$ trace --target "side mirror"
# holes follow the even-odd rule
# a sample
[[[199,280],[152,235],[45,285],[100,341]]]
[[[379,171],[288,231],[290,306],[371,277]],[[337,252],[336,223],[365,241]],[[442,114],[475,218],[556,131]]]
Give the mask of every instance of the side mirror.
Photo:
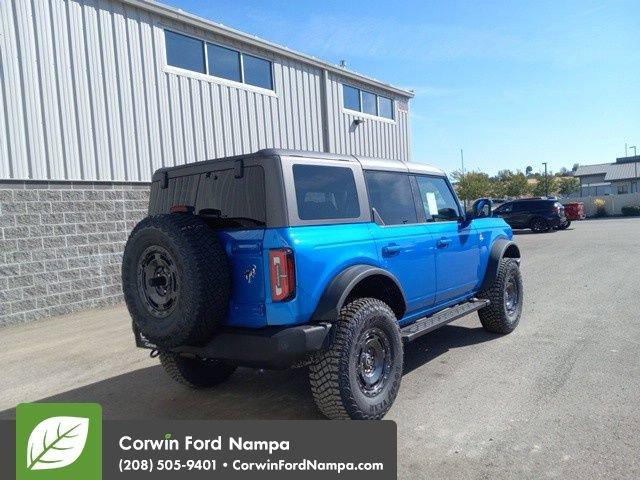
[[[492,201],[488,198],[483,198],[476,200],[473,204],[472,208],[472,212],[473,218],[487,218],[492,216],[492,209],[493,205]]]

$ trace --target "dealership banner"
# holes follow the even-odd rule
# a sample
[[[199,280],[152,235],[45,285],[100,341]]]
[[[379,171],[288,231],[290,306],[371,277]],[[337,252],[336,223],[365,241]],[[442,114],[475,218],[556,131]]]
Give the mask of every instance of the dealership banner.
[[[19,405],[16,411],[16,421],[0,420],[0,478],[14,478],[18,480],[79,479],[87,480],[102,479],[288,479],[397,479],[397,441],[396,424],[391,421],[360,422],[348,421],[257,421],[169,420],[103,420],[99,404],[70,404],[37,403]]]

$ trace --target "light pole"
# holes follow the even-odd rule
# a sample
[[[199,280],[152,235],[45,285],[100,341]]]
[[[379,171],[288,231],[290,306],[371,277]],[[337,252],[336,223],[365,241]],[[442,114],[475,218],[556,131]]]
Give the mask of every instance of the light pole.
[[[545,187],[545,196],[548,197],[548,185],[547,166],[547,162],[543,162],[543,164],[545,168],[544,183],[545,181],[544,189]]]
[[[634,161],[635,183],[635,193],[639,192],[638,191],[638,160]],[[637,156],[636,150],[636,146],[632,146],[628,148],[633,148],[634,152],[634,157]]]

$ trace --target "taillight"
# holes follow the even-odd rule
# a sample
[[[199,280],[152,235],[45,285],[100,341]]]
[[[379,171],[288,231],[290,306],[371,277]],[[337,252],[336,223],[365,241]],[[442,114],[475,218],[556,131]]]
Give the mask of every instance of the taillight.
[[[270,278],[272,297],[273,301],[285,301],[295,296],[295,265],[293,251],[290,249],[277,249],[269,251]]]

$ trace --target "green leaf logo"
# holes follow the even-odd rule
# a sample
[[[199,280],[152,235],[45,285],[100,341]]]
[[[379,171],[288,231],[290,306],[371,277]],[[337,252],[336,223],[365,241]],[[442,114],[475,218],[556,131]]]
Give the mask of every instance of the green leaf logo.
[[[41,421],[33,430],[29,436],[26,461],[28,470],[35,470],[58,469],[73,464],[80,456],[86,444],[89,427],[89,419],[80,417],[56,416]]]

